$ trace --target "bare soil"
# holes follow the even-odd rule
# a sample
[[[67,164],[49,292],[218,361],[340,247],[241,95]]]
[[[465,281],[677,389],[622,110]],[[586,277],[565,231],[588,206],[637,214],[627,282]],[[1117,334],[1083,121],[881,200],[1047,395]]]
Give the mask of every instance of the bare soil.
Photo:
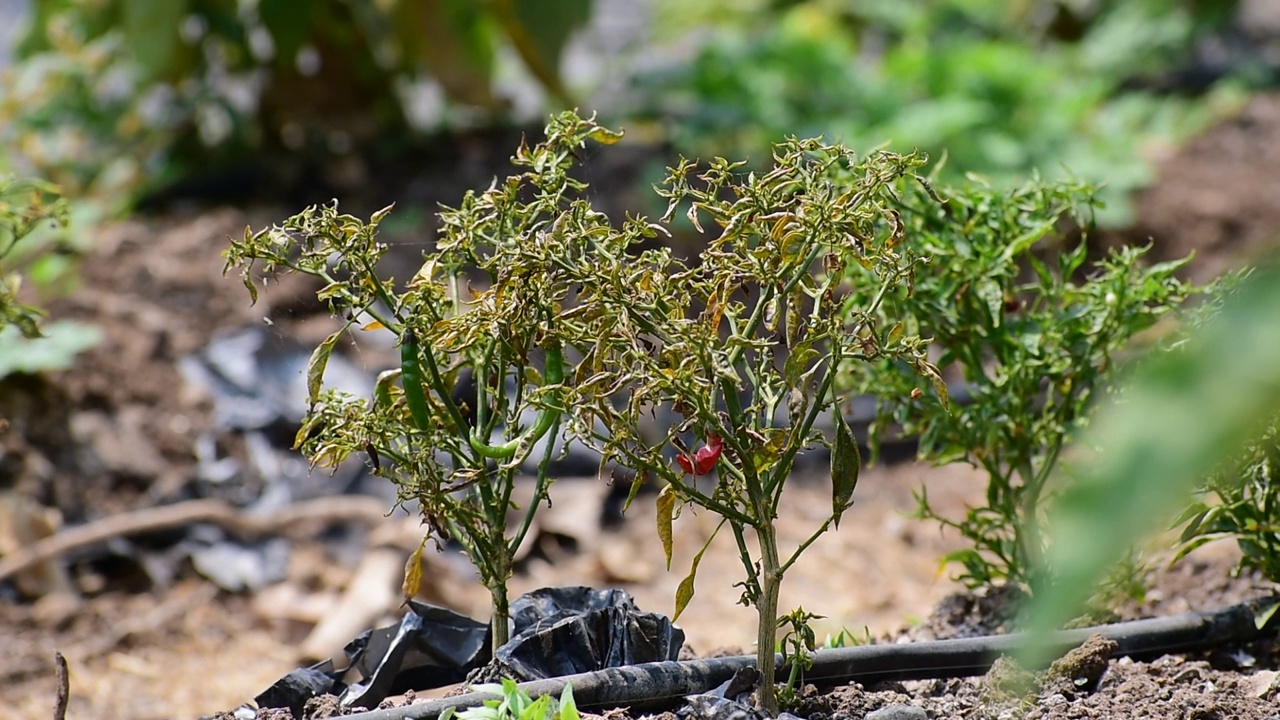
[[[10,552],[62,527],[189,498],[196,437],[211,431],[210,400],[183,383],[177,364],[220,332],[267,321],[278,335],[313,341],[329,332],[304,281],[273,288],[255,308],[236,278],[223,279],[221,253],[229,237],[282,218],[285,212],[213,209],[119,223],[99,230],[78,291],[53,306],[53,316],[89,320],[103,329],[104,341],[65,373],[9,381],[0,388],[0,404],[12,426],[0,439],[0,552]],[[167,581],[143,570],[143,562],[163,563],[164,534],[96,551],[79,551],[30,579],[38,597],[0,601],[0,718],[46,718],[54,705],[53,653],[62,651],[71,666],[69,718],[194,718],[237,706],[315,654],[303,646],[318,622],[337,613],[353,583],[379,606],[362,610],[374,625],[398,616],[399,569],[419,538],[413,520],[387,519],[396,530],[351,535],[341,543],[293,531],[285,579],[250,594],[219,591],[186,563],[173,564]],[[822,613],[818,636],[843,630],[877,638],[942,636],[957,621],[956,600],[941,602],[959,589],[936,562],[958,540],[910,518],[913,489],[927,482],[934,507],[954,515],[983,494],[982,478],[970,468],[903,465],[873,467],[861,477],[856,504],[836,531],[817,542],[789,574],[781,604]],[[1112,659],[1094,693],[1046,692],[1031,698],[997,699],[982,679],[920,682],[812,693],[798,712],[809,718],[856,718],[895,703],[915,705],[932,717],[1006,718],[1179,717],[1260,720],[1278,713],[1275,645],[1204,657],[1171,656],[1149,663]],[[1158,252],[1171,257],[1199,250],[1193,273],[1202,279],[1272,246],[1280,231],[1280,96],[1264,97],[1161,164],[1158,184],[1138,197],[1139,223],[1130,238],[1159,237]],[[622,587],[633,593],[642,609],[670,612],[676,587],[713,524],[710,517],[687,513],[677,521],[675,558],[668,573],[655,537],[652,504],[642,498],[619,528],[601,528],[597,520],[606,485],[597,479],[566,479],[557,485],[553,509],[540,520],[538,540],[513,582],[513,592],[564,584]],[[680,621],[695,653],[749,648],[755,633],[753,612],[736,604],[740,567],[729,536],[718,538],[701,565],[696,596]],[[1214,609],[1274,590],[1253,578],[1229,578],[1236,550],[1220,543],[1157,575],[1145,601],[1125,609],[1128,616]],[[431,558],[424,598],[482,617],[487,598],[459,557]],[[796,542],[820,521],[830,498],[817,473],[794,484],[780,521],[784,541]],[[367,574],[378,552],[389,555],[397,573]],[[247,453],[227,436],[227,453]],[[373,347],[363,359],[375,365],[380,356]]]

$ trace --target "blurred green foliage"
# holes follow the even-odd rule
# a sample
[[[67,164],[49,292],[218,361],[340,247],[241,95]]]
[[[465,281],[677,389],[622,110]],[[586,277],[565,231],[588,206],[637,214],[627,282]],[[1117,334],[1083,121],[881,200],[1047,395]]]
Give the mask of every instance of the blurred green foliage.
[[[0,177],[0,379],[17,372],[33,373],[45,370],[68,368],[76,354],[98,342],[100,334],[96,328],[69,320],[43,324],[44,311],[36,305],[26,303],[22,294],[47,295],[60,289],[71,265],[61,250],[62,240],[56,231],[66,225],[69,211],[56,186],[44,182]],[[33,285],[35,293],[22,291],[26,280],[30,290]]]
[[[37,257],[37,252],[44,243],[40,242],[40,231],[50,226],[60,227],[66,224],[68,212],[67,204],[59,195],[56,187],[42,182],[0,177],[0,327],[13,326],[25,339],[39,338],[42,334],[40,319],[43,314],[38,308],[21,302],[18,297],[23,281],[18,269],[28,267]]]
[[[1209,475],[1199,492],[1200,496],[1182,514],[1175,523],[1183,527],[1180,557],[1202,545],[1218,539],[1235,539],[1242,553],[1237,570],[1257,569],[1271,582],[1280,583],[1280,485],[1276,481],[1280,468],[1280,416],[1272,418],[1260,435]]]
[[[1280,271],[1274,264],[1252,274],[1223,304],[1222,310],[1169,352],[1155,353],[1137,367],[1115,400],[1099,412],[1082,439],[1082,446],[1095,450],[1094,456],[1077,464],[1077,471],[1050,511],[1051,543],[1044,561],[1055,570],[1054,592],[1038,595],[1031,610],[1036,629],[1051,629],[1075,614],[1097,578],[1139,538],[1160,527],[1186,505],[1186,493],[1235,457],[1258,457],[1246,447],[1267,448],[1268,430],[1280,401]],[[1256,532],[1275,533],[1275,490],[1251,495],[1268,521],[1241,535],[1247,541]],[[1272,480],[1266,473],[1254,475],[1245,464],[1244,483]]]
[[[857,4],[832,0],[709,3],[694,18],[714,25],[687,64],[641,77],[642,113],[661,118],[678,150],[690,155],[745,154],[767,161],[769,142],[788,135],[821,135],[857,148],[887,143],[896,150],[923,149],[936,158],[947,153],[945,180],[955,181],[974,171],[1005,187],[1037,168],[1047,176],[1061,176],[1063,168],[1094,183],[1106,182],[1104,223],[1126,220],[1125,193],[1150,181],[1149,150],[1186,136],[1232,104],[1239,94],[1227,83],[1210,93],[1210,102],[1129,88],[1126,83],[1153,76],[1184,62],[1193,43],[1227,24],[1236,3],[1205,0],[895,0]],[[666,1],[660,5],[670,25],[689,16],[691,4]]]
[[[94,196],[109,210],[124,210],[140,191],[255,153],[342,153],[408,137],[408,104],[413,83],[428,77],[437,81],[456,122],[481,113],[501,117],[509,102],[495,87],[495,72],[505,48],[512,48],[527,71],[558,105],[573,102],[558,75],[560,54],[571,31],[589,19],[592,0],[495,0],[483,3],[460,0],[37,0],[0,98],[0,138],[16,149],[14,161],[24,170],[60,184],[69,197]]]

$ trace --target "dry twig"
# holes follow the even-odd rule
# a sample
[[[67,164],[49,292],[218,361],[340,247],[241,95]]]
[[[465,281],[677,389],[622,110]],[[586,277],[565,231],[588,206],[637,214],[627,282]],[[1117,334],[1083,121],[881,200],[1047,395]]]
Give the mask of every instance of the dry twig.
[[[77,549],[100,544],[115,538],[158,531],[200,522],[214,523],[238,535],[247,537],[273,533],[285,534],[297,531],[301,524],[309,522],[358,522],[374,524],[388,517],[385,502],[363,495],[319,498],[293,504],[271,513],[251,514],[218,500],[204,499],[142,509],[124,514],[111,516],[62,531],[0,559],[0,582],[30,566]]]
[[[69,700],[69,674],[66,660],[60,652],[55,651],[54,656],[56,682],[57,686],[53,720],[64,720]]]

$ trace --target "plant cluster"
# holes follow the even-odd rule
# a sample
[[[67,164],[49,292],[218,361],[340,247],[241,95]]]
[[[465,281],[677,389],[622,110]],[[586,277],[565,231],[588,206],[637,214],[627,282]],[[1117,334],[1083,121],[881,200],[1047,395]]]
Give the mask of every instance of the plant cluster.
[[[681,210],[696,229],[708,220],[716,227],[692,264],[680,261],[666,247],[625,254],[622,246],[595,260],[573,314],[593,340],[570,386],[573,432],[605,458],[657,477],[665,484],[658,497],[658,533],[669,563],[672,551],[672,523],[682,505],[714,511],[733,534],[744,572],[741,603],[757,608],[761,702],[768,711],[776,710],[773,684],[779,589],[786,573],[809,545],[838,522],[851,503],[861,461],[856,440],[841,411],[847,398],[834,381],[843,368],[876,359],[891,359],[916,373],[920,385],[934,384],[945,401],[945,391],[916,334],[889,334],[880,317],[881,302],[908,286],[920,260],[903,240],[896,200],[909,184],[924,182],[914,171],[924,163],[921,156],[876,152],[864,157],[816,140],[789,140],[777,145],[770,171],[744,174],[740,165],[716,158],[701,170],[687,160],[672,168],[657,193],[668,200],[667,223]],[[775,526],[780,498],[798,453],[817,445],[830,448],[832,505],[828,517],[796,548],[781,548]],[[653,439],[643,433],[654,408],[669,405],[679,419]],[[676,592],[677,616],[693,596],[696,572],[711,534]],[[847,268],[856,265],[864,270],[861,296],[845,286]],[[699,438],[705,445],[691,453],[681,436]],[[715,469],[719,480],[708,487],[698,476]],[[685,459],[672,464],[667,458],[673,446]]]
[[[938,365],[955,376],[951,387],[957,399],[949,409],[932,398],[911,396],[915,376],[889,361],[864,365],[845,382],[882,398],[874,434],[895,423],[920,439],[920,456],[936,463],[964,461],[984,470],[988,478],[985,503],[969,509],[963,518],[942,517],[930,506],[926,487],[917,491],[918,515],[957,530],[969,546],[943,558],[963,566],[962,580],[971,586],[1012,583],[1032,592],[1048,579],[1035,574],[1045,541],[1042,525],[1064,450],[1087,420],[1092,405],[1118,375],[1134,338],[1180,307],[1192,290],[1174,276],[1184,261],[1146,266],[1143,248],[1114,248],[1091,260],[1083,234],[1063,235],[1064,228],[1088,228],[1094,196],[1086,184],[1031,182],[1008,192],[977,183],[944,192],[947,203],[941,208],[920,194],[904,199],[903,224],[929,262],[915,274],[913,292],[891,294],[882,305],[885,322],[900,322],[908,331],[934,340]]]
[[[440,715],[440,720],[532,720],[580,720],[581,716],[575,703],[571,685],[567,684],[558,700],[550,695],[543,695],[534,700],[512,680],[504,678],[500,684],[483,684],[472,687],[472,691],[498,695],[501,699],[485,700],[482,706],[467,709],[457,712],[452,708],[447,709]]]
[[[1226,26],[1235,3],[1207,3],[1188,0],[1136,0],[1077,3],[1042,1],[1017,3],[907,0],[888,4],[806,2],[712,3],[719,12],[707,12],[700,18],[711,26],[692,61],[641,76],[639,114],[660,118],[678,150],[693,155],[726,154],[763,158],[771,139],[790,133],[827,136],[854,147],[920,148],[948,160],[944,180],[954,183],[970,172],[982,173],[1003,187],[1037,169],[1049,172],[1065,163],[1071,172],[1096,182],[1107,181],[1108,222],[1124,222],[1128,192],[1149,182],[1152,171],[1141,149],[1151,143],[1177,141],[1203,126],[1233,93],[1227,83],[1207,103],[1143,88],[1143,80],[1185,63],[1196,41]],[[672,27],[688,28],[689,3],[666,3],[662,12]]]
[[[880,302],[908,283],[920,260],[905,249],[895,202],[924,159],[879,151],[861,159],[842,147],[795,139],[779,145],[771,173],[741,175],[737,165],[717,159],[695,177],[689,161],[675,167],[659,191],[671,204],[663,225],[630,217],[617,229],[583,198],[587,186],[567,173],[587,139],[610,142],[616,135],[569,112],[551,120],[544,143],[518,151],[513,161],[523,171],[441,213],[441,235],[412,279],[400,286],[374,272],[384,248],[375,238],[384,210],[365,224],[330,207],[310,208],[277,227],[246,235],[228,251],[228,268],[241,267],[250,292],[256,295],[256,270],[304,272],[325,281],[320,295],[347,324],[317,348],[307,374],[313,405],[298,435],[298,445],[318,464],[331,465],[354,453],[367,453],[375,472],[398,483],[402,502],[416,502],[435,537],[448,536],[463,545],[492,594],[494,646],[507,641],[507,583],[515,550],[546,493],[563,414],[570,437],[599,450],[605,463],[618,463],[660,482],[658,535],[669,560],[676,509],[689,502],[720,514],[739,545],[744,572],[742,601],[758,607],[763,704],[773,710],[774,642],[780,581],[801,553],[850,507],[861,460],[834,381],[840,368],[874,358],[894,358],[944,390],[919,337],[899,332],[888,338],[878,316]],[[832,449],[832,511],[810,538],[783,555],[774,526],[780,497],[798,452],[820,444]],[[356,329],[391,331],[401,340],[402,367],[382,375],[370,399],[323,389],[324,365],[343,335]],[[651,243],[681,206],[696,226],[706,217],[719,229],[693,264]],[[523,462],[537,449],[536,494],[511,532],[506,521]],[[844,285],[847,266],[863,267],[875,297],[858,304]],[[655,432],[647,418],[664,406],[682,419]],[[692,597],[697,561],[677,594],[677,615]],[[697,478],[715,471],[720,479],[709,488]],[[475,394],[456,392],[467,373]],[[702,437],[705,446],[691,451],[685,438]]]
[[[550,0],[538,2],[444,0],[440,2],[345,0],[111,0],[89,3],[37,0],[0,99],[0,115],[8,129],[1,136],[18,150],[13,158],[63,186],[72,197],[90,194],[110,211],[125,209],[139,192],[254,151],[280,149],[339,155],[382,139],[409,137],[408,85],[430,79],[441,89],[456,120],[478,113],[501,116],[510,101],[494,86],[502,50],[513,48],[523,67],[556,103],[572,104],[558,70],[561,53],[570,34],[590,17],[591,0]]]
[[[1011,583],[1036,591],[1056,569],[1042,560],[1060,555],[1040,529],[1065,447],[1124,363],[1134,338],[1173,312],[1193,290],[1174,278],[1180,264],[1143,265],[1143,249],[1117,249],[1091,260],[1081,235],[1062,231],[1087,226],[1095,199],[1086,184],[1032,182],[1009,192],[978,183],[938,191],[919,173],[923,157],[878,151],[862,156],[818,140],[788,140],[775,146],[773,167],[757,173],[720,158],[701,166],[682,159],[656,189],[669,205],[659,222],[631,216],[616,225],[590,205],[587,185],[571,175],[578,151],[589,141],[612,142],[619,136],[571,112],[552,118],[545,140],[514,155],[518,172],[442,211],[439,237],[408,281],[379,277],[377,228],[389,209],[366,222],[317,206],[233,244],[227,268],[241,267],[250,292],[257,294],[256,263],[269,272],[300,271],[324,280],[321,296],[347,325],[317,348],[307,375],[313,402],[297,442],[316,464],[331,465],[357,453],[399,487],[401,503],[416,503],[434,539],[451,538],[463,545],[492,595],[494,646],[507,640],[506,586],[515,553],[551,483],[551,460],[572,441],[596,449],[606,464],[634,469],[637,483],[659,482],[657,537],[670,563],[675,519],[688,506],[714,512],[732,535],[742,564],[741,601],[757,608],[761,705],[776,712],[775,649],[780,629],[795,683],[815,642],[810,613],[779,611],[780,584],[793,564],[851,506],[862,459],[843,410],[853,393],[874,392],[882,401],[876,431],[892,422],[920,437],[922,455],[939,462],[965,460],[988,472],[987,502],[959,519],[937,517],[921,490],[920,513],[957,529],[973,546],[946,559],[961,563],[970,584]],[[781,495],[799,452],[826,447],[831,459],[831,513],[796,547],[781,548],[775,525]],[[402,350],[401,367],[383,374],[367,399],[323,389],[324,365],[343,335],[357,330],[395,333]],[[707,241],[689,260],[655,243],[681,214]],[[715,533],[697,552],[675,595],[676,616],[692,601],[698,566]],[[536,490],[527,507],[515,508],[513,489],[529,473]],[[406,576],[406,594],[417,590],[416,556]],[[949,396],[944,371],[961,379]]]
[[[802,606],[778,618],[778,629],[784,631],[779,643],[782,666],[789,667],[789,674],[778,693],[779,707],[792,707],[797,703],[799,690],[803,685],[803,674],[813,666],[812,654],[817,648],[816,635],[812,628],[812,622],[826,617],[805,611]],[[843,643],[847,641],[847,634],[842,630],[837,639],[824,644],[824,647],[835,647],[835,643]]]
[[[66,202],[60,198],[55,187],[47,183],[32,181],[19,181],[13,178],[0,178],[0,264],[0,317],[0,327],[15,326],[24,338],[33,339],[42,336],[40,322],[43,312],[36,307],[19,301],[18,296],[23,280],[17,269],[34,261],[31,248],[24,246],[19,253],[18,244],[48,223],[59,225],[65,224],[68,212]]]
[[[468,192],[458,208],[442,211],[440,236],[420,269],[405,283],[378,276],[376,269],[386,247],[377,240],[378,225],[391,210],[376,212],[368,223],[338,212],[336,206],[311,207],[278,226],[247,234],[227,251],[227,268],[240,267],[247,288],[256,299],[256,272],[297,272],[320,278],[325,284],[319,295],[346,324],[317,347],[307,371],[312,405],[296,442],[315,463],[331,467],[353,453],[367,453],[375,472],[400,486],[400,502],[415,502],[437,538],[448,537],[462,544],[491,593],[493,604],[492,642],[496,649],[509,637],[507,584],[517,551],[547,493],[564,404],[564,346],[582,342],[572,331],[566,299],[582,278],[561,266],[589,238],[611,233],[606,220],[580,197],[586,185],[568,176],[575,152],[589,138],[611,143],[618,136],[570,113],[552,120],[546,141],[532,149],[521,147],[512,162],[526,170],[480,193]],[[370,399],[323,389],[324,366],[344,335],[356,330],[393,332],[401,347],[401,368],[381,374]],[[507,518],[523,465],[536,451],[535,491],[519,522],[509,529]]]

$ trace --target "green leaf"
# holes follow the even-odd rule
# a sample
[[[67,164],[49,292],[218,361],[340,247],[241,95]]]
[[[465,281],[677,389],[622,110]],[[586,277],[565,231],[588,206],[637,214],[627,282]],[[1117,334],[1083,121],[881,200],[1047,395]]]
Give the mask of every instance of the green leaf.
[[[836,427],[835,440],[831,458],[832,498],[833,521],[834,527],[838,529],[839,521],[843,513],[852,503],[852,496],[858,480],[861,463],[861,457],[857,441],[838,406],[834,411]]]
[[[667,570],[670,570],[673,548],[672,528],[676,498],[674,486],[668,484],[660,492],[656,502],[657,508],[657,531],[663,548]]]
[[[44,325],[42,337],[24,338],[20,329],[14,326],[0,327],[0,378],[16,373],[34,374],[45,371],[71,369],[77,355],[97,345],[102,339],[101,330],[96,326],[69,320],[62,320]]]
[[[787,386],[796,387],[809,364],[819,353],[813,346],[813,340],[807,339],[796,344],[785,360],[784,369],[784,378]]]
[[[574,698],[571,684],[567,683],[566,684],[559,700],[559,720],[580,720],[580,715],[576,706],[576,702]]]
[[[1254,620],[1256,629],[1263,630],[1279,609],[1280,611],[1280,602],[1273,602],[1265,603],[1255,614]]]
[[[326,369],[327,363],[338,340],[346,330],[345,325],[344,328],[330,335],[312,352],[307,365],[306,375],[309,403],[313,405],[317,402],[323,386],[323,377]]]
[[[131,48],[134,58],[140,66],[146,79],[154,80],[164,76],[175,60],[181,39],[179,33],[180,24],[188,12],[188,0],[124,0],[122,10],[122,28],[126,45]]]
[[[523,704],[517,716],[518,720],[548,720],[552,698],[550,695],[542,695],[538,699],[528,703]]]
[[[1011,241],[1005,248],[1000,258],[1001,264],[1006,264],[1017,258],[1021,257],[1028,250],[1039,240],[1052,230],[1057,225],[1058,217],[1057,214],[1033,226],[1025,233]]]

